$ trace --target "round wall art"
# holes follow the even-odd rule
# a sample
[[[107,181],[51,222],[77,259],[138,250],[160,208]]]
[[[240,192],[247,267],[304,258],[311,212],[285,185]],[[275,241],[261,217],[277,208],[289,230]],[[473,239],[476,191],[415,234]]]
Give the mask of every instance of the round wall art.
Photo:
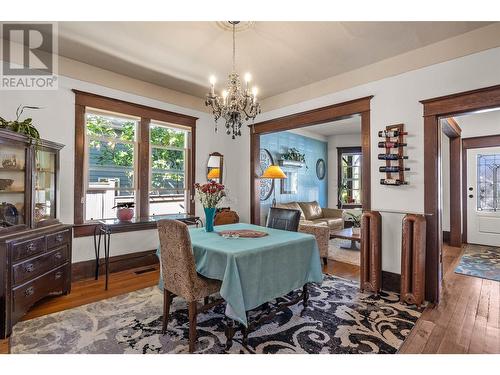
[[[268,199],[272,193],[274,188],[274,180],[270,179],[260,179],[260,201],[264,201]],[[260,175],[264,174],[263,173],[269,166],[274,164],[274,162],[271,153],[266,149],[260,149]]]
[[[326,172],[326,167],[324,159],[318,159],[316,165],[316,173],[319,180],[323,180],[325,178]]]

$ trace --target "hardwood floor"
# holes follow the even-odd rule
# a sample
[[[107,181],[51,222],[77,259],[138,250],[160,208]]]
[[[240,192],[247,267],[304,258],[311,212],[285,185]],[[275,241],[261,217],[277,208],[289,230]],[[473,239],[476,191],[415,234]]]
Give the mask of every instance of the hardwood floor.
[[[441,303],[436,306],[428,306],[400,350],[400,353],[490,353],[500,353],[500,332],[499,317],[500,307],[499,303],[500,289],[500,282],[453,273],[460,259],[463,249],[445,245],[443,250],[444,276]]]
[[[400,350],[399,353],[500,353],[499,311],[500,283],[479,278],[455,274],[454,270],[462,253],[462,249],[444,246],[444,275],[442,300],[438,306],[428,306]],[[45,300],[37,303],[24,319],[29,319],[79,306],[154,285],[158,282],[159,272],[157,267],[145,267],[141,268],[110,274],[110,287],[108,291],[104,291],[104,278],[100,277],[98,281],[92,279],[75,282],[69,295]],[[359,266],[329,260],[327,267],[323,267],[324,272],[348,279],[359,280]],[[8,340],[0,340],[0,353],[8,353]]]

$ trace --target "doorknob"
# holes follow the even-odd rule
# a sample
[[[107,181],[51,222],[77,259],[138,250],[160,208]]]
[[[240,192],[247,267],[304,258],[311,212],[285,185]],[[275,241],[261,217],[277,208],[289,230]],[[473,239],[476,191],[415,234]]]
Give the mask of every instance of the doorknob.
[[[470,193],[469,198],[473,198],[473,195],[471,194]]]
[[[473,187],[469,187],[469,189],[468,187],[469,191],[473,191]]]

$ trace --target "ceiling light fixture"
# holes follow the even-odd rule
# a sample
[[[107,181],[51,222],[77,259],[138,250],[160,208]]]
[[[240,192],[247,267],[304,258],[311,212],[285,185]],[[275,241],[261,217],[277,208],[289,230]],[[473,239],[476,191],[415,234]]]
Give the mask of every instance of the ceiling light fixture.
[[[237,136],[241,136],[241,129],[243,121],[254,120],[257,115],[261,113],[260,105],[257,101],[257,95],[258,91],[256,87],[250,88],[251,77],[250,73],[246,73],[244,77],[245,81],[245,87],[243,90],[239,75],[236,71],[236,56],[235,33],[235,28],[239,21],[228,21],[232,25],[233,41],[232,71],[228,76],[226,88],[222,91],[221,96],[215,94],[215,86],[216,80],[215,76],[210,76],[210,91],[206,96],[205,105],[211,107],[215,121],[215,131],[217,134],[217,121],[222,117],[225,121],[226,134],[231,135],[233,140]]]

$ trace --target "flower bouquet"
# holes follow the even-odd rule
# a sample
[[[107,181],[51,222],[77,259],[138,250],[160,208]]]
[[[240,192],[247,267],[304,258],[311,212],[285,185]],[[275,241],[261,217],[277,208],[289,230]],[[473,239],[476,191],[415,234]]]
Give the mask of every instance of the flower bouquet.
[[[194,186],[196,191],[196,195],[204,208],[206,218],[205,225],[205,230],[208,232],[212,232],[213,230],[214,219],[216,208],[218,204],[226,195],[224,190],[225,186],[214,181],[209,182],[201,185],[197,182]]]

